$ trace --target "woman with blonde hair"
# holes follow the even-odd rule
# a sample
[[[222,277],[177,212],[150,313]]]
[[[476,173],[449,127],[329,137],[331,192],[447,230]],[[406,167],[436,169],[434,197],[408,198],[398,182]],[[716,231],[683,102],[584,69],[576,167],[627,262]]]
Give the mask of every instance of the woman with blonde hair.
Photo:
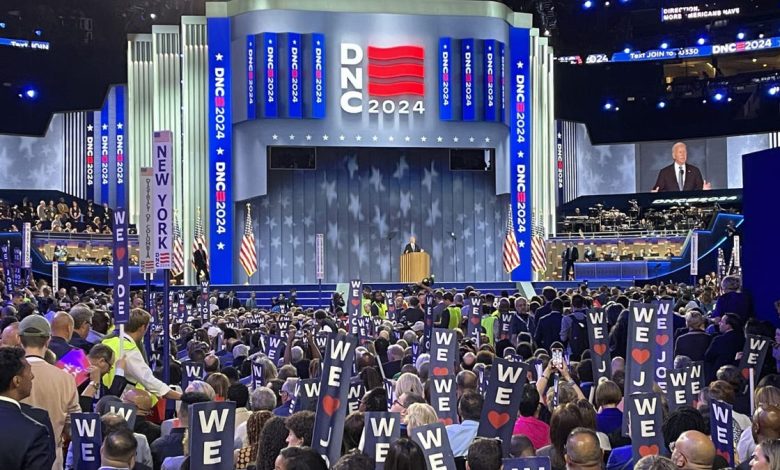
[[[754,393],[754,400],[756,408],[762,405],[771,405],[780,406],[780,388],[772,386],[764,386],[757,389]],[[753,454],[756,448],[756,444],[753,437],[752,431],[752,427],[743,430],[738,442],[736,451],[740,461],[749,460]]]
[[[408,407],[406,416],[407,430],[409,432],[416,427],[436,423],[438,419],[436,412],[432,406],[426,403],[414,403]]]
[[[749,464],[751,470],[780,470],[780,439],[772,439],[764,441],[757,446],[753,454]]]

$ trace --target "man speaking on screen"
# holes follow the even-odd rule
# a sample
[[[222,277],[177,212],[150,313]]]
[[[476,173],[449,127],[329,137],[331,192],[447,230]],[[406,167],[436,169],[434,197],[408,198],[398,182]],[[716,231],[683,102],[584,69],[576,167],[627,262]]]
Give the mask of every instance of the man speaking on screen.
[[[652,192],[688,191],[705,190],[711,189],[711,184],[703,179],[701,172],[696,166],[687,163],[687,146],[681,142],[677,142],[672,146],[672,151],[674,163],[661,169]]]

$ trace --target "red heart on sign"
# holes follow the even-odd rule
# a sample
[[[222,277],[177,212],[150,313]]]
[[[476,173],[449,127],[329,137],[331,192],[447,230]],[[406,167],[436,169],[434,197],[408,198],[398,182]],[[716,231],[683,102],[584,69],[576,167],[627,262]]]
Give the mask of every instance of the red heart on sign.
[[[633,349],[631,354],[633,359],[640,365],[645,363],[650,357],[650,351],[641,349]]]
[[[358,299],[352,299],[351,304],[356,307],[360,304],[360,300]]]
[[[749,368],[744,368],[741,373],[744,378],[747,379],[749,378]]]
[[[448,369],[445,367],[435,367],[433,370],[433,375],[436,376],[446,376],[448,373]]]
[[[722,457],[728,462],[732,461],[731,460],[731,456],[730,456],[728,451],[720,449],[722,450],[716,450],[716,454],[721,456]]]
[[[122,246],[120,246],[116,248],[115,253],[115,257],[117,260],[121,260],[125,259],[126,253],[126,248]]]
[[[605,353],[607,348],[606,344],[601,343],[603,344],[597,344],[593,346],[593,351],[600,356],[604,354]]]
[[[480,319],[478,317],[474,316],[472,316],[471,319],[471,323],[475,325],[480,323]]]
[[[339,407],[341,402],[337,399],[326,394],[322,401],[322,405],[324,410],[328,416],[332,416]]]
[[[667,335],[657,335],[656,338],[656,342],[657,344],[662,346],[666,344],[668,342],[669,338],[669,336]]]
[[[488,419],[490,423],[495,429],[499,429],[509,421],[510,417],[508,413],[500,413],[496,411],[492,410],[488,413]]]
[[[638,451],[641,456],[644,457],[648,455],[658,455],[659,453],[659,447],[656,445],[653,445],[649,446],[640,446]]]
[[[446,426],[446,425],[450,425],[454,423],[453,422],[452,418],[440,418],[439,421],[441,423]]]

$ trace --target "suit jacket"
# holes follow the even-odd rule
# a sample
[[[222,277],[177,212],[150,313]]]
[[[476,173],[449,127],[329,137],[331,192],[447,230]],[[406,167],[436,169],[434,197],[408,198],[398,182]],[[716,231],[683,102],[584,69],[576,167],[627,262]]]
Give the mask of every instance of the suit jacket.
[[[422,250],[419,245],[420,244],[416,244],[413,246],[409,243],[407,243],[404,249],[403,253],[405,254],[413,252],[421,252]]]
[[[206,269],[207,265],[205,253],[204,251],[199,249],[194,252],[193,257],[193,261],[196,267],[200,269]]]
[[[742,331],[735,331],[733,330],[713,338],[704,356],[705,374],[705,382],[707,384],[716,379],[716,373],[719,368],[725,365],[737,365],[738,361],[735,358],[736,354],[742,351],[745,339]]]
[[[551,311],[551,312],[538,320],[534,339],[538,348],[544,348],[549,351],[553,342],[560,341],[560,333],[563,316],[561,312]]]
[[[54,455],[52,447],[52,439],[45,425],[38,422],[26,414],[14,404],[6,401],[0,401],[0,450],[0,467],[4,470],[51,470],[54,460]]]
[[[564,261],[569,261],[574,262],[578,260],[579,258],[579,254],[578,249],[576,246],[569,249],[568,247],[562,254],[562,257]]]
[[[658,177],[653,189],[658,188],[658,192],[665,192],[680,191],[677,180],[676,168],[676,164],[674,163],[659,171]],[[687,191],[702,190],[704,182],[701,172],[696,166],[686,163],[685,166],[685,178],[683,191]]]

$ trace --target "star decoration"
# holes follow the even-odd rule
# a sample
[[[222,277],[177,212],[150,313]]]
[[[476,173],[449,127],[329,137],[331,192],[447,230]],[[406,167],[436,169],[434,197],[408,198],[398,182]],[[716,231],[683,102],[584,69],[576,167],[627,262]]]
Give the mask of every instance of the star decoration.
[[[453,142],[457,143],[458,141],[459,143],[459,138],[457,137],[453,137]]]
[[[372,137],[372,141],[376,142],[377,140],[378,142],[378,137],[377,135],[373,135]]]
[[[442,136],[438,136],[437,138],[437,142],[440,143],[443,141],[443,137]]]
[[[102,126],[102,130],[106,130],[108,129],[108,125],[107,124],[103,124]]]
[[[405,136],[404,138],[405,142],[409,142],[410,141],[410,137],[409,136]]]
[[[93,131],[93,124],[92,126],[91,124],[87,126],[87,130],[89,131]]]
[[[427,137],[425,136],[423,136],[420,138],[422,142],[426,142],[427,141]]]
[[[224,154],[224,149],[221,147],[220,147],[216,149],[216,151],[217,155],[221,155],[220,156]]]
[[[325,136],[324,134],[322,138],[323,140],[324,141],[328,141],[329,139],[329,137],[326,133]]]
[[[117,123],[117,129],[123,129],[123,124],[124,123],[121,122]]]
[[[345,137],[343,134],[339,136],[339,140],[342,141],[346,140],[345,139]]]
[[[278,140],[278,136],[277,134],[273,134],[272,137],[273,140]]]
[[[221,242],[217,244],[218,251],[219,250],[224,250],[225,246],[224,243]]]
[[[289,138],[290,140],[294,140],[295,138],[294,134],[290,134]]]
[[[469,142],[473,143],[475,140],[476,139],[472,136],[473,137],[469,137]]]
[[[487,137],[484,139],[486,143],[490,143],[490,139],[491,138]]]
[[[518,61],[516,65],[517,65],[517,68],[522,69],[524,65],[522,61]]]
[[[215,59],[218,61],[222,61],[223,59],[223,54],[219,53],[215,54]]]
[[[360,141],[362,141],[362,137],[361,135],[357,135],[355,138],[355,140],[359,142]]]
[[[309,133],[308,135],[305,136],[307,137],[305,137],[307,141],[309,141],[313,138],[312,137]]]
[[[522,239],[519,243],[520,248],[524,248],[525,247],[525,243]]]

